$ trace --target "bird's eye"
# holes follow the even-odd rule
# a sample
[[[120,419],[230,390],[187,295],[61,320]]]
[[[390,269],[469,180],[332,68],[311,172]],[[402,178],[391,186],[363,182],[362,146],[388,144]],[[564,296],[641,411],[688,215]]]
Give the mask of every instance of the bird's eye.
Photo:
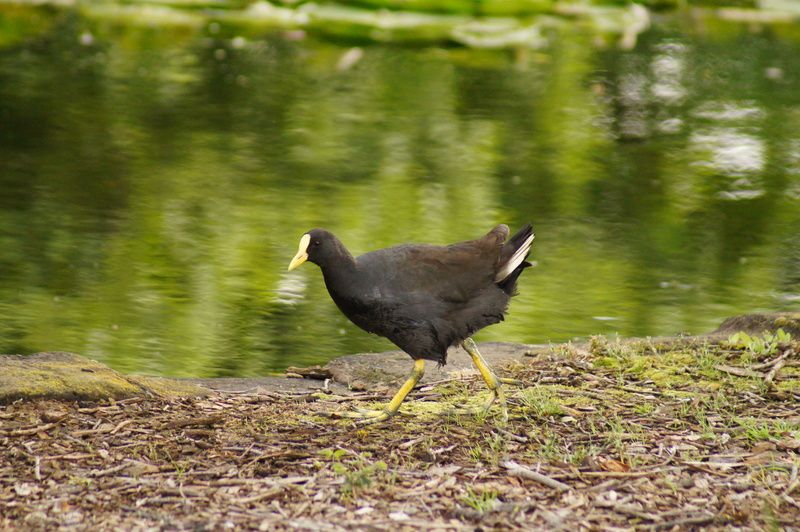
[[[316,240],[312,243],[317,246],[320,245],[320,241]]]

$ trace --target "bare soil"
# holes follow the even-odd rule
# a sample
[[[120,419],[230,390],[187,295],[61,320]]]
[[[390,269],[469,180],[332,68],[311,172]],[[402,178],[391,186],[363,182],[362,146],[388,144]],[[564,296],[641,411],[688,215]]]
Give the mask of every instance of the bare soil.
[[[508,387],[510,421],[503,425],[494,406],[489,415],[459,415],[452,411],[455,406],[476,406],[489,396],[477,377],[448,378],[418,387],[396,417],[383,424],[363,426],[331,415],[358,406],[378,406],[388,398],[383,394],[338,395],[321,390],[222,392],[195,398],[136,397],[118,401],[84,402],[20,401],[0,409],[0,529],[211,529],[237,528],[266,530],[425,529],[646,529],[650,530],[773,529],[800,530],[800,345],[785,344],[761,353],[708,341],[698,344],[615,343],[601,338],[584,347],[560,346],[501,369],[500,374],[520,379],[522,387]]]

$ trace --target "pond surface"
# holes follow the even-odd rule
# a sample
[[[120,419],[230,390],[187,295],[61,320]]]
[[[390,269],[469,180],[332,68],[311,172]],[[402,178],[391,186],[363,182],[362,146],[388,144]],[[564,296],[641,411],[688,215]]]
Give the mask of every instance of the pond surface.
[[[537,234],[532,257],[537,267],[526,271],[506,322],[479,333],[480,341],[558,342],[596,334],[645,335],[706,332],[730,315],[744,312],[800,309],[800,40],[775,30],[734,25],[699,27],[679,17],[662,21],[642,36],[634,50],[601,49],[580,29],[553,38],[545,50],[515,53],[322,42],[295,32],[244,38],[201,30],[89,22],[71,11],[4,7],[0,11],[0,352],[72,351],[104,361],[119,370],[178,376],[256,375],[294,365],[316,364],[346,353],[392,349],[391,344],[351,326],[331,302],[315,265],[285,272],[302,233],[315,226],[333,230],[355,254],[403,242],[445,243],[477,237],[501,221],[515,227],[532,220]]]

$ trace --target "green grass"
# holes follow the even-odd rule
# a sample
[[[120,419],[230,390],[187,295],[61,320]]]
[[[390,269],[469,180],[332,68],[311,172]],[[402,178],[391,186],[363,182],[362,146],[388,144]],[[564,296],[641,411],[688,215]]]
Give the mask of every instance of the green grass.
[[[523,390],[520,397],[522,401],[529,413],[538,418],[563,415],[565,413],[554,391],[548,387],[538,385]]]
[[[493,509],[498,504],[498,495],[496,491],[490,490],[480,491],[480,492],[473,490],[472,486],[467,486],[466,489],[467,493],[460,498],[460,502],[465,505],[480,513],[484,513]]]

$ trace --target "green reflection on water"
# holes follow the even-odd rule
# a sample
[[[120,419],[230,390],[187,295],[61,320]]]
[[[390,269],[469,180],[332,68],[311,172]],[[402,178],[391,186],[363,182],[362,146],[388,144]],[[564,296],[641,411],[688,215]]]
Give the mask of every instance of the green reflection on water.
[[[220,40],[198,30],[93,25],[73,13],[3,7],[0,46],[0,352],[75,351],[104,361],[121,370],[170,375],[254,375],[292,365],[319,363],[343,353],[390,349],[392,344],[356,329],[335,309],[313,264],[290,274],[284,271],[302,233],[319,225],[336,232],[355,254],[405,241],[444,243],[478,236],[497,223],[535,223],[537,267],[524,274],[507,322],[481,332],[479,339],[546,343],[594,334],[652,335],[707,331],[725,317],[742,311],[800,309],[800,43],[768,32],[756,36],[731,26],[701,37],[667,24],[644,35],[634,51],[596,50],[591,36],[578,28],[559,36],[545,52],[513,54],[430,48],[364,47],[362,59],[349,69],[337,68],[348,48],[329,43],[267,36],[262,40]]]

